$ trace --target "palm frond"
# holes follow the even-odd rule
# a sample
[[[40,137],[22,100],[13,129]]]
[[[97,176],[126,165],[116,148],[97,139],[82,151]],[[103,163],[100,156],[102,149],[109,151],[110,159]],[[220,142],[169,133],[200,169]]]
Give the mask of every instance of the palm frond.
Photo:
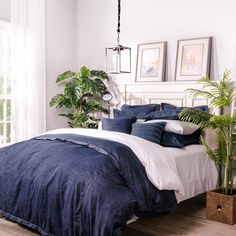
[[[211,81],[209,77],[207,76],[203,77],[197,82],[202,83],[203,83],[202,89],[187,89],[192,95],[194,99],[200,96],[204,97],[210,100],[210,103],[212,106],[220,108],[221,107],[230,107],[234,99],[235,99],[236,89],[231,86],[230,74],[230,70],[226,70],[224,73],[222,80],[218,81]]]
[[[206,142],[203,136],[201,136],[200,140],[201,142],[204,146],[207,154],[209,158],[215,162],[218,168],[219,168],[222,162],[221,159],[219,149],[217,149],[213,151]]]
[[[213,116],[209,113],[201,110],[190,108],[185,108],[180,112],[178,116],[182,121],[191,122],[196,124],[200,126],[201,129],[214,128],[214,124],[211,121],[211,117]]]
[[[201,78],[198,82],[201,83],[203,83],[203,87],[201,88],[205,89],[211,87],[209,88],[214,89],[219,90],[220,88],[219,84],[215,81],[210,80],[210,79],[206,74],[206,76]]]
[[[211,99],[215,97],[215,95],[210,92],[198,89],[188,88],[190,89],[185,90],[191,93],[194,99],[200,96],[205,97],[209,99]]]

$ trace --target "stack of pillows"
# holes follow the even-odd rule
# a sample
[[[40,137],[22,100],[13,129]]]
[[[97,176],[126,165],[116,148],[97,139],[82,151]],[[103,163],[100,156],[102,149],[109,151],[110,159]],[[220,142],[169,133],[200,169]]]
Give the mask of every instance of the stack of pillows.
[[[198,126],[192,123],[180,121],[177,115],[186,107],[177,107],[173,105],[166,103],[159,104],[137,105],[132,106],[130,105],[122,105],[121,110],[113,109],[113,115],[114,119],[103,118],[102,123],[102,129],[104,130],[120,132],[129,134],[137,136],[147,140],[161,145],[167,147],[175,147],[182,148],[188,145],[195,144],[199,144],[199,140],[201,132]],[[208,106],[203,105],[195,107],[193,108],[198,109],[208,112]]]

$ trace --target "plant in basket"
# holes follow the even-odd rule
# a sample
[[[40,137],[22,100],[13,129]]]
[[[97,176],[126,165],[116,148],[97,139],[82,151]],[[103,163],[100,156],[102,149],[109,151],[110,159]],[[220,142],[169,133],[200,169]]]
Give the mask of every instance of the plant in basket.
[[[235,142],[234,135],[234,129],[236,122],[236,112],[231,113],[231,108],[234,102],[236,94],[236,90],[230,78],[230,70],[225,70],[223,77],[220,81],[211,81],[207,76],[200,79],[199,82],[203,84],[202,89],[188,89],[192,94],[194,98],[199,97],[206,97],[209,101],[211,106],[217,108],[221,111],[219,115],[214,115],[203,111],[190,108],[184,109],[179,115],[181,120],[191,122],[199,125],[203,129],[213,129],[216,131],[217,139],[217,144],[216,149],[212,149],[207,143],[203,135],[201,138],[201,142],[205,147],[208,157],[214,161],[220,172],[222,182],[219,189],[208,192],[207,197],[207,218],[230,224],[236,223],[236,192],[233,188],[233,171],[234,149]]]

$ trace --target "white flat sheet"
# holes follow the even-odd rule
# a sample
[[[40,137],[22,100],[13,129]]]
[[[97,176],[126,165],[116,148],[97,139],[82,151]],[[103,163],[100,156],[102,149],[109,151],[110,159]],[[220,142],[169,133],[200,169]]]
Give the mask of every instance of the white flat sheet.
[[[129,146],[139,159],[144,166],[149,179],[159,190],[175,190],[177,201],[179,202],[192,197],[216,187],[218,176],[215,165],[212,161],[208,159],[205,153],[203,145],[190,145],[183,149],[163,147],[138,137],[122,133],[91,129],[71,129],[58,129],[47,132],[47,134],[68,133],[78,134],[106,139],[122,143]]]

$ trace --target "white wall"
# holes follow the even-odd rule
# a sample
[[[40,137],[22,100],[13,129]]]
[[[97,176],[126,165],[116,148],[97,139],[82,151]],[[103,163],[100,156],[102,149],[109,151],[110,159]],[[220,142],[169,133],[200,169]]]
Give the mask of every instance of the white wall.
[[[76,15],[76,4],[77,0],[47,0],[46,3],[46,62],[47,96],[46,103],[47,111],[46,109],[47,119],[47,130],[63,127],[67,126],[65,119],[57,115],[61,112],[57,109],[49,107],[49,102],[51,98],[62,90],[63,88],[55,84],[56,79],[59,73],[70,69],[75,71],[75,62],[76,34],[75,32],[77,28]],[[0,19],[6,20],[10,21],[10,0],[0,0]]]
[[[11,1],[9,0],[0,0],[0,19],[8,21],[10,21],[10,7],[11,3],[10,5]]]
[[[124,81],[134,81],[134,75],[136,63],[136,51],[138,43],[168,41],[168,79],[173,81],[175,63],[176,45],[178,39],[206,36],[214,36],[214,51],[213,56],[214,74],[216,78],[227,68],[231,68],[233,73],[233,77],[236,78],[236,33],[235,28],[236,16],[235,12],[236,6],[236,0],[177,0],[122,0],[121,44],[132,46],[132,74],[125,78],[121,76]],[[94,69],[104,69],[104,51],[106,46],[114,46],[116,38],[117,10],[117,0],[46,0],[46,54],[47,96],[47,129],[51,129],[66,126],[66,121],[63,117],[58,117],[59,109],[49,108],[48,104],[51,98],[56,94],[60,92],[62,88],[55,84],[58,74],[68,69],[77,70],[81,65],[86,65]],[[10,0],[0,0],[0,18],[10,20]]]
[[[214,37],[213,47],[212,74],[214,79],[219,79],[225,69],[232,69],[232,76],[236,81],[236,33],[235,28],[236,16],[235,12],[236,8],[236,0],[177,0],[122,0],[121,33],[121,44],[132,47],[132,74],[125,78],[124,75],[120,76],[121,81],[134,81],[136,62],[137,44],[142,43],[168,41],[168,71],[167,75],[169,82],[174,79],[177,40],[179,39],[210,36]],[[78,0],[77,11],[78,28],[77,35],[78,39],[77,58],[79,66],[86,65],[92,68],[104,69],[104,48],[107,46],[113,46],[116,41],[117,0]]]
[[[55,108],[49,108],[49,102],[54,95],[61,92],[61,90],[64,88],[55,84],[56,79],[59,74],[67,70],[75,70],[75,58],[76,36],[75,32],[77,27],[76,24],[76,0],[47,0],[46,3],[46,61],[47,93],[47,130],[63,127],[67,127],[66,120],[62,117],[57,116],[61,111]]]

